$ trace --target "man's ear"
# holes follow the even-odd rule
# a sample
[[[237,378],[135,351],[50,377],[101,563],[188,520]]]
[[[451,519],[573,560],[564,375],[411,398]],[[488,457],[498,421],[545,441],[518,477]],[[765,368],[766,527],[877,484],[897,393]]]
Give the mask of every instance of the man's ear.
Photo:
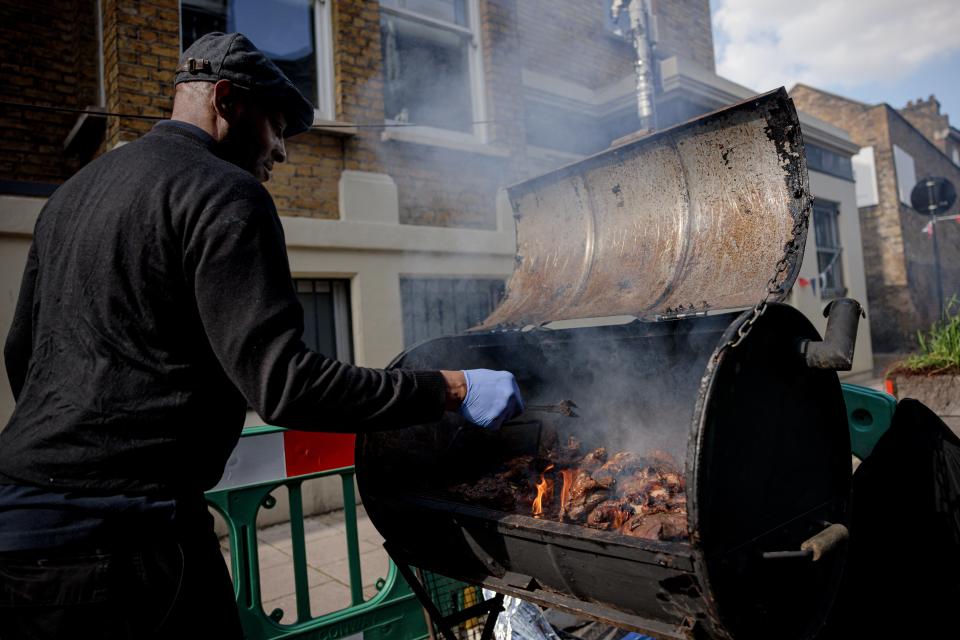
[[[236,101],[237,95],[231,80],[219,80],[214,85],[214,89],[212,93],[213,107],[217,115],[228,122],[232,122],[235,118],[236,114]]]

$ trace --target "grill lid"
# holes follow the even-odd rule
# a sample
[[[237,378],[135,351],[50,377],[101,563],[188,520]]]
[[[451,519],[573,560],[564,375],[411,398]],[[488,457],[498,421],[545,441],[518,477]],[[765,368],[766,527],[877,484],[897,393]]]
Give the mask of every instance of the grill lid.
[[[502,302],[479,328],[486,329],[538,325],[557,320],[626,315],[648,320],[661,320],[714,311],[751,307],[762,300],[780,301],[797,278],[806,237],[811,199],[799,120],[787,92],[782,88],[606,151],[507,189],[517,224],[518,256]]]

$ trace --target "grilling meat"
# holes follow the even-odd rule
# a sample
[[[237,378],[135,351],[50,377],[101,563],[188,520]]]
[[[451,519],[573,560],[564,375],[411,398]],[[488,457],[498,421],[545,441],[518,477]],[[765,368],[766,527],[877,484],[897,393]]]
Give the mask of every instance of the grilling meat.
[[[633,537],[657,540],[669,541],[686,539],[688,535],[686,513],[657,513],[649,515],[635,515],[627,521],[620,530],[622,534]]]
[[[568,437],[566,444],[560,445],[556,440],[556,435],[554,431],[553,438],[554,442],[548,447],[547,459],[558,467],[562,467],[575,466],[582,455],[581,450],[581,442],[576,438],[572,436]]]
[[[620,452],[616,454],[600,467],[595,474],[596,478],[616,477],[631,473],[635,471],[644,464],[643,460],[631,452]]]
[[[582,458],[579,465],[581,469],[591,472],[603,466],[607,460],[607,452],[605,448],[601,447],[589,452]]]
[[[616,499],[614,500],[608,500],[598,505],[589,515],[587,519],[587,525],[593,528],[604,530],[619,530],[634,514],[633,506],[627,501],[622,499]]]
[[[581,468],[576,474],[569,491],[565,512],[567,519],[575,521],[581,521],[596,507],[611,497],[612,478],[601,482],[596,480]]]
[[[513,458],[498,469],[474,482],[452,486],[447,490],[462,501],[508,512],[530,514],[539,482],[546,481],[547,491],[539,517],[577,524],[634,537],[658,540],[681,540],[687,537],[685,485],[683,476],[675,459],[665,452],[652,450],[641,456],[624,450],[609,457],[606,448],[595,448],[584,454],[580,440],[570,436],[562,446],[554,431],[543,457],[528,455]]]
[[[506,511],[514,511],[517,506],[519,496],[515,487],[498,476],[490,476],[481,478],[474,483],[465,483],[451,487],[450,491],[469,503],[473,503],[495,509]]]
[[[527,455],[514,458],[506,463],[506,470],[497,475],[504,480],[511,481],[526,481],[532,472],[534,461],[534,456]]]

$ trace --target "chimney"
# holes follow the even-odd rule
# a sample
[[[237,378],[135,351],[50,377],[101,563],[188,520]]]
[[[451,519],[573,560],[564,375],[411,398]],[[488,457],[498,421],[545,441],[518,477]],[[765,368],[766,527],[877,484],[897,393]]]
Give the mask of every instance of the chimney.
[[[902,114],[904,111],[911,111],[928,115],[936,116],[940,116],[940,103],[932,93],[928,99],[918,98],[916,101],[910,100],[904,108],[900,110]]]

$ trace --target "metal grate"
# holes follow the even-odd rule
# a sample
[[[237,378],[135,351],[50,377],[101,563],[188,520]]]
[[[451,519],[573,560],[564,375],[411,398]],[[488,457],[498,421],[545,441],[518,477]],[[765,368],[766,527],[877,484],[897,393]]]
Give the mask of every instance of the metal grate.
[[[441,575],[416,569],[416,574],[424,586],[432,601],[444,618],[455,614],[481,602],[483,598],[480,586],[469,585]],[[476,616],[451,628],[460,640],[480,640],[483,629],[485,616]],[[440,628],[432,622],[433,637],[440,639],[441,635]]]

